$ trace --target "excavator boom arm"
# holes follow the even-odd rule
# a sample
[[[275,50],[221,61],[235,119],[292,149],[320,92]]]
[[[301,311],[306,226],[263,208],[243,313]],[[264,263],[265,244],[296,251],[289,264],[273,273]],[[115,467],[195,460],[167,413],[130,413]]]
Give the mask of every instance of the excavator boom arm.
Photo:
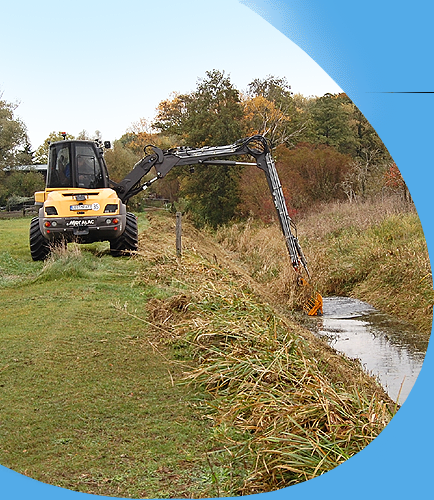
[[[165,176],[173,168],[177,166],[191,166],[199,164],[212,165],[235,165],[240,162],[217,160],[221,158],[243,155],[249,155],[255,158],[257,167],[264,171],[273,199],[294,271],[300,272],[302,266],[309,276],[306,260],[296,237],[292,232],[291,226],[295,227],[289,215],[277,171],[266,139],[262,136],[257,135],[238,141],[232,145],[197,148],[187,148],[183,147],[165,151],[151,145],[144,149],[152,148],[152,152],[139,161],[128,175],[119,183],[114,186],[120,198],[124,202],[147,187],[156,180]],[[153,168],[156,170],[156,177],[142,185],[139,185],[144,176]]]

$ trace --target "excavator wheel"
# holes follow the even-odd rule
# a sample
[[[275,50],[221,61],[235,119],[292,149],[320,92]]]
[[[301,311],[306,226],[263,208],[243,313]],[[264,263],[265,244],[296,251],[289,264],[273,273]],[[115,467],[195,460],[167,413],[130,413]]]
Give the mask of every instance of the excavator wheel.
[[[35,217],[31,219],[29,239],[32,259],[35,261],[40,261],[44,260],[49,256],[50,252],[50,246],[49,242],[45,239],[41,232],[39,225],[39,217]]]
[[[124,231],[122,235],[118,238],[110,242],[110,252],[112,256],[116,257],[129,254],[133,252],[137,251],[138,245],[138,232],[137,219],[135,215],[131,213],[126,213],[126,226]]]

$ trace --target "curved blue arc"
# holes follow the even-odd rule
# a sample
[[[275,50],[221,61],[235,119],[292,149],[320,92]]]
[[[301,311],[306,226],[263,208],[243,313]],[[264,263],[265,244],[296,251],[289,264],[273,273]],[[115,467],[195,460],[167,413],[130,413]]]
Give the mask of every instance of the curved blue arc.
[[[434,87],[432,56],[433,51],[432,24],[434,17],[434,2],[417,0],[410,3],[399,0],[352,2],[343,0],[242,0],[241,3],[253,10],[294,42],[315,60],[350,97],[377,131],[399,167],[413,196],[424,229],[430,255],[434,248],[434,229],[431,215],[434,180],[434,168],[431,149],[432,145],[434,102],[428,94],[434,93],[421,90]],[[387,428],[364,450],[337,468],[318,478],[272,493],[262,494],[261,498],[324,499],[349,498],[353,499],[414,498],[428,498],[431,493],[431,451],[434,443],[432,427],[433,401],[432,394],[433,366],[431,341],[421,373],[409,397]],[[18,500],[36,499],[53,500],[111,498],[74,492],[38,482],[0,466],[0,498]],[[409,89],[400,93],[394,89]]]

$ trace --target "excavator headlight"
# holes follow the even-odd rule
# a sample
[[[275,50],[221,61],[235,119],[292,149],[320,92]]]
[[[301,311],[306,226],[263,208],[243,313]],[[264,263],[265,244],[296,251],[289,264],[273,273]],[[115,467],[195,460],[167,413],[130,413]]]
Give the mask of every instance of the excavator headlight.
[[[118,205],[116,204],[108,204],[105,206],[104,213],[114,213],[118,211]]]
[[[58,215],[58,213],[56,207],[52,206],[48,206],[44,208],[47,215]]]

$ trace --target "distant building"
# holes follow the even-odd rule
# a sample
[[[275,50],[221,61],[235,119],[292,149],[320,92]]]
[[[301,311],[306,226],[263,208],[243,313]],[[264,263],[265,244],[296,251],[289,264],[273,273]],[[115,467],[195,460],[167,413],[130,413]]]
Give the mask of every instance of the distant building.
[[[10,167],[6,167],[2,170],[6,172],[21,171],[25,172],[36,171],[41,173],[44,177],[44,179],[46,179],[47,173],[47,169],[48,165],[46,164],[34,164],[32,165],[22,165]]]

